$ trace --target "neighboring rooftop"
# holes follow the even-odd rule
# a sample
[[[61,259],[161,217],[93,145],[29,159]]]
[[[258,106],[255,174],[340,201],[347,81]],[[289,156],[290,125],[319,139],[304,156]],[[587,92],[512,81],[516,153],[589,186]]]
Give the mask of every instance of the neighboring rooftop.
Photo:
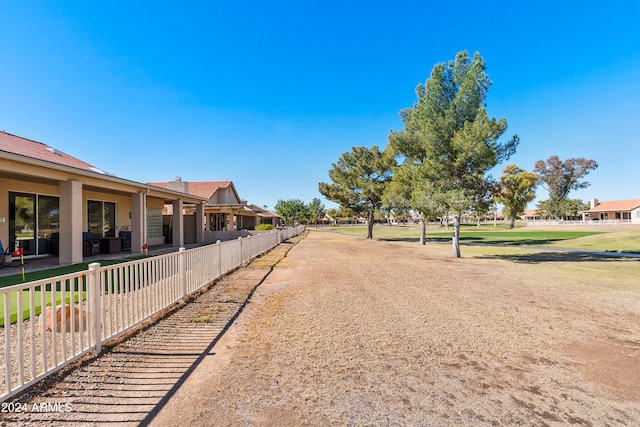
[[[0,131],[0,151],[25,157],[80,169],[105,175],[114,176],[94,166],[69,155],[61,151],[40,142],[28,139],[11,134],[4,131]]]
[[[277,214],[267,209],[254,204],[250,204],[248,207],[251,211],[256,212],[260,217],[267,218],[279,218],[281,217]]]
[[[169,184],[180,183],[185,186],[183,192],[205,198],[211,198],[216,191],[221,188],[227,188],[233,182],[229,181],[214,181],[194,182],[182,181],[179,179],[173,182],[149,182],[146,184],[166,189],[172,189],[173,185]]]
[[[630,211],[640,207],[640,199],[625,200],[605,201],[600,202],[596,199],[591,200],[591,208],[585,212],[603,212],[626,211]]]

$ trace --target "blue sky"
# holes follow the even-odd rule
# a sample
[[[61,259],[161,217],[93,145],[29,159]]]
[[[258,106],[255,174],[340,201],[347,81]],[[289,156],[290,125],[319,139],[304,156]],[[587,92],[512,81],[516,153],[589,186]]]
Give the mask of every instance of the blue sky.
[[[187,181],[232,180],[243,199],[272,208],[278,199],[319,197],[317,183],[328,180],[330,165],[353,146],[386,146],[389,131],[403,129],[398,113],[415,102],[415,86],[427,79],[434,64],[453,59],[459,50],[479,51],[487,63],[487,72],[493,83],[488,99],[488,114],[508,120],[507,134],[517,133],[521,140],[517,154],[508,161],[530,170],[538,159],[584,157],[596,160],[601,166],[587,177],[592,187],[572,193],[571,198],[610,200],[640,198],[640,43],[640,2],[529,1],[465,2],[288,1],[272,2],[134,2],[14,1],[0,0],[0,53],[0,129],[47,144],[123,178],[142,182],[171,180],[178,175]],[[539,199],[547,198],[545,190],[539,189]],[[493,173],[499,177],[504,164]]]

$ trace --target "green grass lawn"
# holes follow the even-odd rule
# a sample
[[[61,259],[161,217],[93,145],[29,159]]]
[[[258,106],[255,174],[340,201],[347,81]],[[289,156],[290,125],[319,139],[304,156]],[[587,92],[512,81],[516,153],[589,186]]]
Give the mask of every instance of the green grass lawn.
[[[624,226],[599,229],[592,227],[588,229],[583,228],[555,227],[538,228],[534,227],[520,227],[510,230],[506,224],[499,224],[495,229],[492,223],[480,226],[464,224],[461,228],[461,234],[460,238],[462,243],[475,243],[498,244],[516,246],[535,246],[559,249],[585,250],[589,251],[608,252],[640,253],[640,226]],[[374,227],[373,237],[380,240],[403,241],[419,241],[420,226],[386,226],[378,225]],[[433,242],[450,242],[452,234],[452,227],[446,232],[444,227],[436,225],[427,225],[427,240]],[[332,231],[365,237],[367,233],[367,226],[347,226],[343,227],[330,227]]]
[[[0,277],[0,288],[23,283],[84,271],[88,270],[89,263],[85,262],[67,266],[25,273],[25,279],[23,282],[21,270],[17,269],[18,273],[10,276]],[[11,292],[10,300],[9,304],[10,308],[11,323],[15,323],[18,317],[18,303],[17,292]],[[30,315],[28,307],[29,299],[29,291],[22,292],[23,304],[23,319],[28,319]],[[132,257],[132,258],[116,260],[100,260],[91,262],[98,262],[103,266],[116,264],[131,261],[142,257]],[[35,304],[36,302],[35,315],[39,315],[42,310],[40,296],[40,291],[36,291]],[[0,327],[4,325],[4,301],[1,301],[0,312]],[[45,297],[47,306],[51,305],[51,291],[46,291]],[[62,298],[58,289],[56,299],[56,305],[60,304]],[[70,302],[69,295],[66,302]],[[83,292],[83,300],[86,298]]]

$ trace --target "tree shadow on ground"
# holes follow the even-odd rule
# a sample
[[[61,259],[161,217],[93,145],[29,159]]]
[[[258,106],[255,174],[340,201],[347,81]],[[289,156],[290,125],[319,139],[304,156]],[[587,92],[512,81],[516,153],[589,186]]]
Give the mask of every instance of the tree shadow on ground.
[[[381,241],[398,242],[403,242],[416,243],[420,241],[419,237],[404,237],[402,238],[382,238],[376,239]],[[427,238],[425,242],[447,243],[451,243],[451,237],[446,238]],[[374,237],[375,239],[375,234]]]
[[[500,259],[518,263],[535,264],[550,262],[636,262],[640,262],[640,259],[632,259],[615,256],[613,252],[611,256],[606,255],[578,252],[558,252],[541,252],[525,254],[510,254],[492,255],[478,256],[477,259],[489,259],[493,260]]]
[[[492,245],[523,246],[536,246],[545,245],[553,242],[566,240],[568,239],[562,238],[530,239],[524,239],[515,241],[506,239],[494,239],[488,240],[482,237],[466,236],[460,236],[460,243],[476,243]],[[410,242],[419,242],[419,237],[404,237],[402,238],[383,238],[377,239],[383,241]],[[426,242],[430,242],[447,243],[451,242],[452,237],[428,237],[427,235]]]

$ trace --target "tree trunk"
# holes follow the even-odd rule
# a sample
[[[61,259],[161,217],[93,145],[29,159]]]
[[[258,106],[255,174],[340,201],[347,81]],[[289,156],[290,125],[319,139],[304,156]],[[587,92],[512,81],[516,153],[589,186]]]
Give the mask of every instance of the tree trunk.
[[[515,219],[511,219],[510,226],[509,228],[512,229],[516,228],[515,227]]]
[[[421,218],[420,223],[420,243],[421,245],[425,245],[426,243],[426,223],[424,219],[425,218]]]
[[[375,206],[370,208],[368,226],[368,232],[367,239],[372,239],[373,231],[374,220],[375,212]]]
[[[460,250],[460,245],[459,241],[460,233],[460,215],[456,214],[454,217],[454,228],[452,241],[453,253],[454,257],[459,258],[461,257]]]

